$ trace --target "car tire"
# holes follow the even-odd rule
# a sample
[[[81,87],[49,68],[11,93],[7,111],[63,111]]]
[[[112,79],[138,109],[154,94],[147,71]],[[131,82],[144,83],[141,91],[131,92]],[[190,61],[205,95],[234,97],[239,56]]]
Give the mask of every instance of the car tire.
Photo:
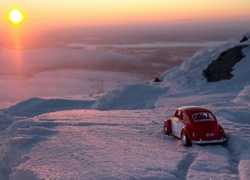
[[[167,125],[164,124],[163,130],[164,134],[164,135],[168,135],[169,134],[168,131]]]
[[[191,146],[192,144],[185,131],[182,131],[182,133],[181,140],[184,146]]]

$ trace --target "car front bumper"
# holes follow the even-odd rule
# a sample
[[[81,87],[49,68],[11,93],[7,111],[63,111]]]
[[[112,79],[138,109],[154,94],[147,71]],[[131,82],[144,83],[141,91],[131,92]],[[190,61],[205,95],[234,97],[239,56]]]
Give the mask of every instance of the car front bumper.
[[[227,141],[227,138],[221,138],[223,139],[213,140],[204,140],[200,139],[199,141],[192,141],[192,143],[199,144],[210,144],[223,143]]]

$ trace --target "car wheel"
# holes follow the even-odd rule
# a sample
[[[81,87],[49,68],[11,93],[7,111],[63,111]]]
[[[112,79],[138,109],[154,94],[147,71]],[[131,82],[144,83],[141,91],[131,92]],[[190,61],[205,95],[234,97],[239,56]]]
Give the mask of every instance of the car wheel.
[[[181,140],[184,146],[191,146],[192,144],[185,131],[182,132]]]
[[[168,135],[169,134],[167,129],[167,125],[166,127],[165,123],[163,129],[164,135]]]

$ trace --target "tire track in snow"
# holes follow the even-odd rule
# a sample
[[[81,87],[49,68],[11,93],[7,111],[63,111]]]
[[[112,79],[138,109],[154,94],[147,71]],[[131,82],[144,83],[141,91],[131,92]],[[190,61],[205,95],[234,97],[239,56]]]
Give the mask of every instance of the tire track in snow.
[[[229,166],[228,168],[230,172],[236,179],[239,178],[239,171],[238,167],[240,162],[240,152],[238,152],[233,148],[228,145],[228,143],[223,146],[228,150],[229,154],[228,160],[229,162]]]
[[[229,140],[224,146],[224,147],[229,153],[228,161],[230,166],[228,168],[234,179],[244,179],[244,174],[249,174],[245,172],[248,171],[249,173],[249,170],[241,167],[241,165],[240,165],[242,160],[247,160],[248,162],[249,157],[247,152],[249,152],[249,144],[245,139],[238,137],[234,135],[229,134]]]
[[[246,179],[243,177],[248,177],[250,173],[248,173],[249,171],[249,167],[248,169],[249,163],[249,144],[248,140],[250,136],[249,130],[250,126],[248,108],[244,107],[229,108],[225,108],[218,113],[221,117],[220,119],[224,120],[225,121],[224,126],[227,133],[228,139],[227,143],[223,146],[228,152],[228,159],[229,165],[227,169],[231,172],[232,179]],[[243,166],[245,160],[247,168]]]
[[[189,169],[195,160],[197,156],[196,154],[187,153],[179,163],[178,162],[177,169],[172,173],[176,178],[177,179],[186,179],[188,172]]]

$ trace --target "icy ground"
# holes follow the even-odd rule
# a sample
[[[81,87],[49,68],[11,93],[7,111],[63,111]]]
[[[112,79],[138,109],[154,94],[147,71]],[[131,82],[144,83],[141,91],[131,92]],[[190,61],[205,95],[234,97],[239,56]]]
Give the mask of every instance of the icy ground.
[[[226,49],[242,44],[250,44],[249,40],[243,43],[239,43],[240,37],[231,40],[227,43],[219,47],[204,50],[197,53],[190,59],[179,66],[165,72],[159,77],[163,80],[161,83],[151,82],[135,83],[122,86],[109,91],[101,96],[83,99],[33,98],[1,110],[0,118],[1,122],[0,141],[0,179],[11,179],[15,180],[36,179],[177,179],[248,179],[250,175],[250,103],[250,76],[250,47],[243,49],[245,56],[235,67],[233,79],[215,83],[207,83],[202,74],[203,69],[215,59]],[[201,105],[209,108],[216,114],[219,122],[225,130],[229,138],[227,143],[223,145],[214,145],[185,147],[175,138],[163,135],[162,128],[164,119],[172,115],[176,107],[186,105]]]

